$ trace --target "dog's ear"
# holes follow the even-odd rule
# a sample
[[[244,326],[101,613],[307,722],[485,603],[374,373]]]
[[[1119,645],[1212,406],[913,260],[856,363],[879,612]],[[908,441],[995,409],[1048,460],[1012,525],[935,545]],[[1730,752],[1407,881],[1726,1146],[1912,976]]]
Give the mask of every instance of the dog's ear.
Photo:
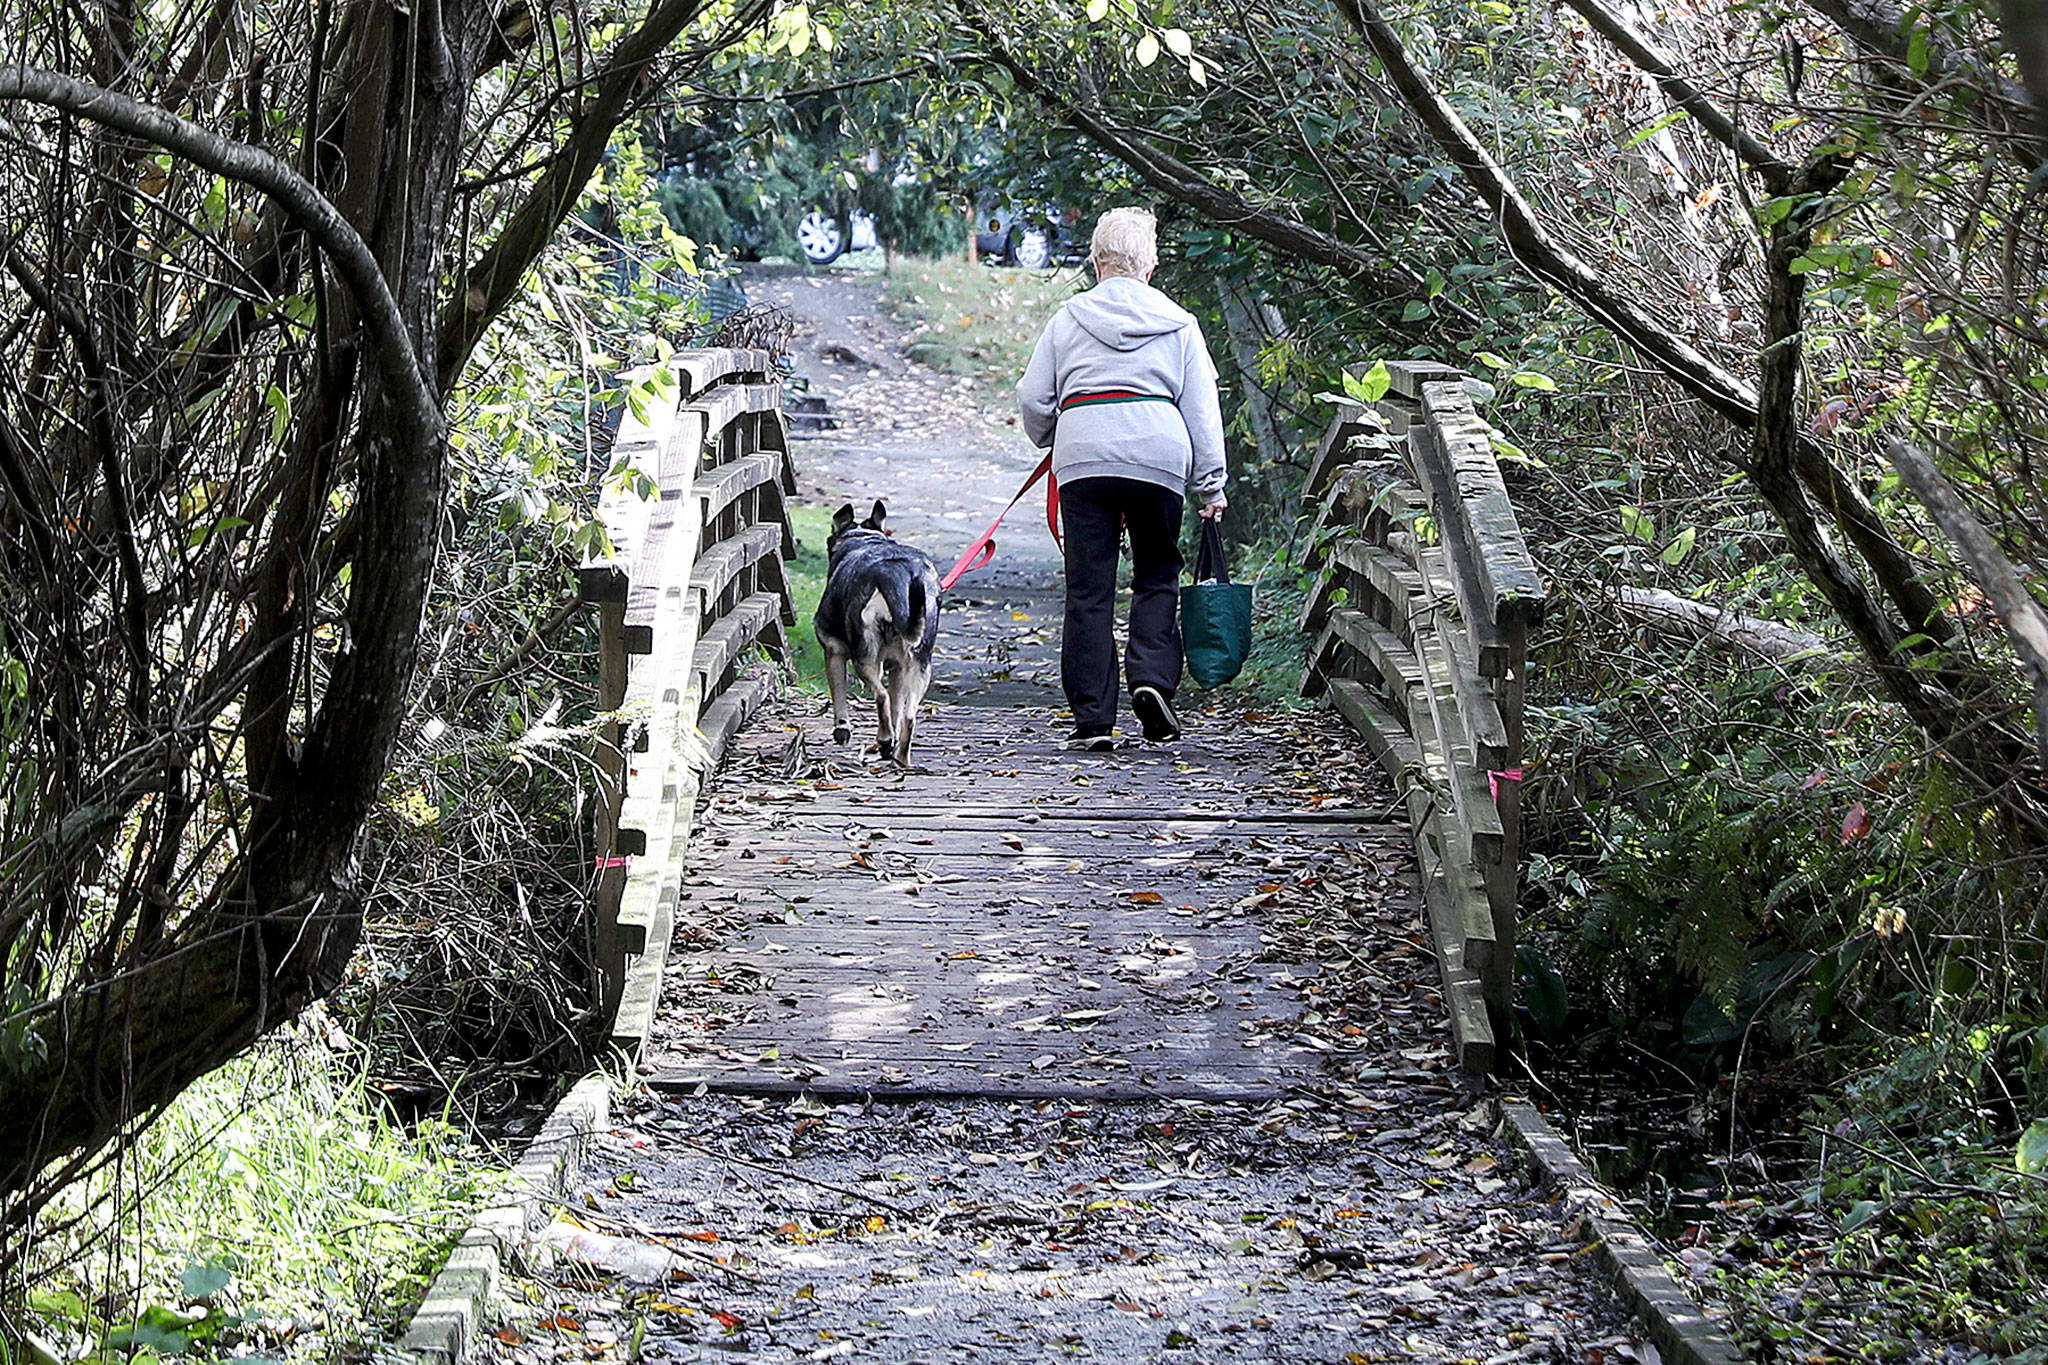
[[[862,525],[874,530],[883,531],[887,512],[885,503],[878,499],[874,503],[870,515]]]
[[[832,526],[833,534],[837,535],[849,529],[855,524],[856,518],[855,508],[849,503],[842,506],[834,515]]]

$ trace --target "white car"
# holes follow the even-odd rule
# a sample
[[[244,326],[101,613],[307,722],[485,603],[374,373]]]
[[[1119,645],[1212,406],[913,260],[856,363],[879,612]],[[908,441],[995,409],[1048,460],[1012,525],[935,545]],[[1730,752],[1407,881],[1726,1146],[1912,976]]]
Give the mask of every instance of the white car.
[[[820,266],[829,264],[846,252],[878,249],[880,245],[872,216],[856,208],[844,219],[821,208],[813,208],[798,224],[795,235],[802,254],[809,263]]]

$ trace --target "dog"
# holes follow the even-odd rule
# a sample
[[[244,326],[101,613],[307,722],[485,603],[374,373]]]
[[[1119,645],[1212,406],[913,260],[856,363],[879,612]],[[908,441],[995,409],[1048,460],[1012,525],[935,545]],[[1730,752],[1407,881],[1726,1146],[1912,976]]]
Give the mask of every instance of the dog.
[[[886,505],[878,499],[866,519],[857,523],[852,503],[838,509],[828,541],[829,574],[813,624],[824,655],[834,717],[834,741],[844,744],[852,737],[847,716],[848,666],[870,687],[878,707],[878,748],[882,758],[908,767],[916,716],[930,682],[930,667],[938,632],[940,573],[934,561],[922,551],[893,541],[884,529]]]

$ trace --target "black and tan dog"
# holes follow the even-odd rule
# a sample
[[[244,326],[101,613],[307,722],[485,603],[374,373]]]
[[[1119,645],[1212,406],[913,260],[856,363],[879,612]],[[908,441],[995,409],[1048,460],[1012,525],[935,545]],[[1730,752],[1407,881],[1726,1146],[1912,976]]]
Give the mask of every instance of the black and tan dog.
[[[868,518],[858,523],[851,503],[838,510],[828,542],[829,574],[815,618],[815,631],[824,653],[833,709],[835,742],[847,743],[851,733],[847,718],[848,666],[871,688],[878,707],[878,745],[881,757],[908,766],[916,715],[930,682],[930,667],[938,629],[940,575],[936,564],[924,552],[893,541],[883,529],[887,507],[877,500]]]

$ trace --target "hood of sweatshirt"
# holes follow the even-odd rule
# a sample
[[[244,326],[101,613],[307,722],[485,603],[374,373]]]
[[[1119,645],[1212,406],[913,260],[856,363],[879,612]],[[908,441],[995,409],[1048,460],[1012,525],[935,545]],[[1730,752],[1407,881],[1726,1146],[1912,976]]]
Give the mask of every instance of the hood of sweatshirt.
[[[1064,305],[1069,317],[1100,344],[1120,352],[1131,351],[1154,338],[1181,330],[1194,322],[1193,316],[1148,284],[1132,278],[1119,276],[1108,278]]]

